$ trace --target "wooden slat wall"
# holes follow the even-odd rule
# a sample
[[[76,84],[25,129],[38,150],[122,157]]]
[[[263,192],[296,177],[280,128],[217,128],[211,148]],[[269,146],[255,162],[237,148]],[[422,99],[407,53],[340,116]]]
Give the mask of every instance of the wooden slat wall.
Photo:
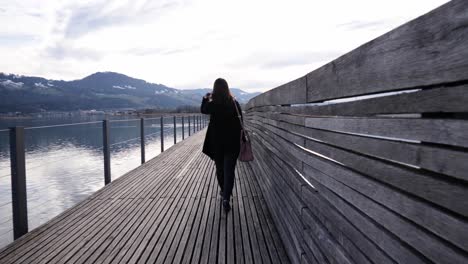
[[[427,14],[396,29],[368,43],[309,74],[255,97],[247,104],[245,117],[246,127],[251,133],[255,157],[252,166],[281,237],[285,243],[289,257],[294,263],[468,263],[468,0],[454,0]],[[404,91],[404,93],[388,93],[393,91]]]

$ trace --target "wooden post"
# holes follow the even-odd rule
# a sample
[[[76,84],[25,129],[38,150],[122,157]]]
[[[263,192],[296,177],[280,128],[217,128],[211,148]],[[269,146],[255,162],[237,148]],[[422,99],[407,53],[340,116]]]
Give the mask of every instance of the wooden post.
[[[191,134],[191,118],[192,117],[188,116],[188,136],[192,135]]]
[[[176,135],[177,130],[176,132],[176,116],[173,117],[174,131],[174,146],[177,142]]]
[[[161,132],[160,130],[161,144],[161,154],[164,150],[164,118],[165,117],[161,116],[160,121],[160,128]]]
[[[141,152],[141,164],[145,163],[145,135],[144,122],[144,118],[141,118],[140,121],[140,134]]]
[[[184,116],[182,116],[182,140],[184,140],[185,136],[185,132],[184,129],[185,131],[184,124]]]
[[[11,184],[13,220],[13,232],[15,240],[22,236],[28,232],[27,198],[26,180],[25,157],[24,134],[24,127],[12,127],[10,130],[10,151],[11,173]]]
[[[197,117],[193,116],[193,135],[196,131],[196,118]]]
[[[110,154],[110,146],[109,142],[110,138],[109,130],[110,128],[110,124],[109,120],[105,119],[107,120],[103,120],[103,145],[104,165],[104,175],[105,185],[109,184],[111,181],[111,173]]]

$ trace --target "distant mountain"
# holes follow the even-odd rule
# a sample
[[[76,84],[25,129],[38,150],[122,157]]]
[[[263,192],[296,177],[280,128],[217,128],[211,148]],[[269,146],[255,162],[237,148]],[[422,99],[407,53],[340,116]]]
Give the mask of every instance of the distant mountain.
[[[252,98],[260,94],[260,92],[249,93],[237,88],[230,88],[231,93],[233,94],[240,103],[246,103]],[[203,88],[199,89],[181,90],[179,91],[183,93],[184,94],[190,96],[199,100],[200,96],[204,96],[204,95],[209,92],[213,92],[211,88]]]
[[[29,112],[52,111],[69,111],[94,109],[98,110],[137,109],[149,108],[158,109],[168,109],[186,105],[200,105],[201,97],[212,89],[204,89],[182,90],[168,87],[161,84],[150,83],[121,74],[112,72],[98,72],[82,79],[73,81],[53,80],[37,77],[31,77],[0,73],[0,112]],[[260,93],[248,93],[232,87],[231,91],[236,97],[239,102],[243,103]]]

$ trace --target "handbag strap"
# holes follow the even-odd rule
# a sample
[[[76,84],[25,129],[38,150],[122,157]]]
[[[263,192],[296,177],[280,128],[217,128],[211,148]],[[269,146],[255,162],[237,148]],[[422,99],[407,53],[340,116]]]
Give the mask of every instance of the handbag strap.
[[[241,132],[245,137],[247,141],[250,141],[250,138],[247,132],[248,131],[245,131],[242,118],[241,117],[240,112],[238,108],[235,100],[233,98],[233,102],[237,113],[241,128]]]
[[[233,97],[233,103],[235,107],[237,114],[238,120],[239,118],[240,125],[242,130],[244,130],[244,127],[243,122],[241,117],[240,112],[237,106],[235,99]]]

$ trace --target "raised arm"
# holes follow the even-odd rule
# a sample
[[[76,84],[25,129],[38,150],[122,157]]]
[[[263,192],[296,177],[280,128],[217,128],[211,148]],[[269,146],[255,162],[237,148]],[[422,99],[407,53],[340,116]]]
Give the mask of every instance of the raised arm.
[[[201,106],[200,111],[201,109],[201,113],[206,114],[211,114],[213,110],[212,111],[213,105],[212,100],[211,103],[207,97],[203,97]]]

